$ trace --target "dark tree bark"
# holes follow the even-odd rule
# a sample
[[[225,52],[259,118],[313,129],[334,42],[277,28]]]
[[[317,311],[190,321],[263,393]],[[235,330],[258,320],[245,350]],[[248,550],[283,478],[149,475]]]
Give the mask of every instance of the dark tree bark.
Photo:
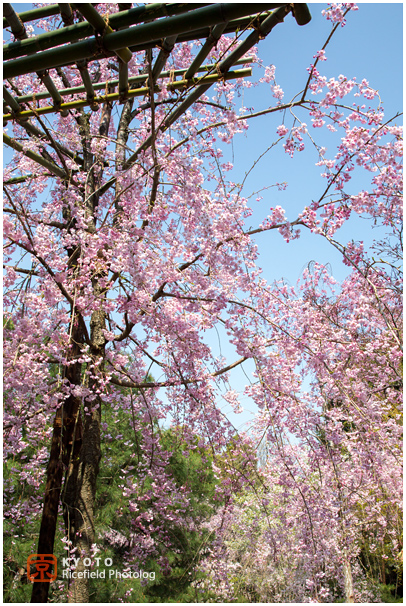
[[[94,507],[96,491],[96,485],[101,455],[100,437],[101,431],[101,397],[95,394],[99,385],[96,378],[90,378],[87,385],[94,392],[95,398],[91,401],[86,401],[83,422],[83,439],[78,462],[73,464],[67,486],[67,493],[70,499],[75,496],[74,505],[68,504],[69,516],[67,530],[68,535],[77,549],[76,554],[80,558],[76,568],[76,573],[81,573],[90,568],[84,564],[84,559],[92,555],[91,549],[96,540],[94,518]],[[102,308],[105,291],[100,284],[100,280],[107,273],[103,269],[95,272],[92,281],[93,293],[96,301],[100,301],[101,308],[92,313],[90,323],[90,357],[98,373],[103,373],[105,352],[105,338],[103,333],[106,321],[106,315]],[[96,179],[94,173],[95,160],[90,151],[91,139],[88,117],[84,115],[80,122],[84,156],[84,168],[88,176],[84,202],[89,231],[94,234],[97,228],[95,216],[99,197],[97,192],[101,179],[101,172]],[[89,603],[89,578],[78,578],[78,574],[70,583],[68,599],[69,603]],[[99,135],[107,137],[111,116],[111,105],[105,104],[102,112],[99,129]],[[102,262],[103,256],[103,249],[97,252]]]
[[[76,483],[75,515],[73,519],[74,529],[70,528],[70,532],[74,539],[74,545],[77,549],[77,555],[80,559],[76,568],[77,573],[85,571],[88,567],[84,563],[84,558],[91,556],[91,548],[96,541],[94,519],[94,507],[96,491],[96,485],[101,455],[101,444],[100,440],[101,428],[101,398],[97,397],[87,406],[88,410],[84,416],[83,440],[78,467],[72,476],[72,481]],[[105,338],[102,331],[105,326],[105,315],[103,311],[97,311],[92,314],[91,325],[91,356],[96,361],[104,357]],[[88,578],[75,578],[69,589],[69,602],[88,603],[89,599]],[[97,381],[91,380],[90,387],[97,387]]]
[[[55,416],[49,461],[47,471],[47,478],[41,524],[39,534],[37,554],[53,554],[58,512],[64,471],[68,467],[72,451],[73,443],[76,451],[80,448],[81,430],[80,420],[78,416],[79,410],[79,402],[77,398],[69,396],[58,410]],[[42,603],[47,602],[50,582],[34,582],[31,600],[32,603]],[[64,377],[72,383],[80,384],[80,364],[70,364],[65,367]],[[74,359],[79,353],[79,344],[83,339],[80,329],[77,325],[72,332],[72,347],[70,355]]]
[[[101,398],[97,396],[92,402],[86,402],[87,410],[82,422],[79,399],[69,396],[56,414],[47,474],[47,480],[37,554],[53,554],[59,504],[62,500],[66,534],[72,546],[78,548],[78,553],[86,557],[90,555],[91,545],[95,542],[94,521],[94,504],[100,457]],[[88,115],[82,112],[77,118],[83,149],[83,169],[86,173],[86,185],[83,201],[86,216],[89,220],[88,228],[91,234],[96,232],[95,212],[98,204],[98,189],[102,173],[95,177],[95,159],[91,151],[91,139]],[[103,333],[105,326],[105,313],[101,309],[93,312],[90,323],[90,354],[93,363],[99,363],[98,368],[102,373],[105,350],[105,341]],[[71,309],[72,322],[70,359],[79,357],[86,341],[83,317]],[[89,602],[88,579],[74,579],[69,588],[69,601],[84,603]],[[31,602],[44,603],[48,600],[49,582],[35,582],[33,586]],[[64,376],[71,385],[82,385],[81,363],[66,365]],[[111,118],[111,105],[105,104],[101,115],[99,133],[107,137]],[[100,286],[100,278],[106,274],[102,271],[93,275],[92,284],[95,298],[101,300],[106,295]],[[67,249],[69,265],[74,271],[80,257],[80,249]],[[67,207],[63,212],[65,221],[71,231],[75,230],[75,222],[70,220],[70,211]],[[97,389],[97,380],[91,378],[87,387]],[[77,572],[84,570],[83,557],[78,561]],[[103,250],[98,254],[103,257]]]

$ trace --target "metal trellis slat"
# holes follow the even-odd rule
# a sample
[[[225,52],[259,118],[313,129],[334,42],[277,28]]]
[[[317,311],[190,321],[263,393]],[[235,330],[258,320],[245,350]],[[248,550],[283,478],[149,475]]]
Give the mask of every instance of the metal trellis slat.
[[[4,78],[11,78],[40,69],[47,69],[71,63],[80,59],[96,59],[106,56],[106,51],[114,52],[120,49],[127,48],[135,42],[139,45],[156,41],[186,31],[191,31],[207,26],[211,26],[250,14],[252,10],[260,12],[267,11],[269,4],[237,4],[213,5],[184,14],[144,24],[107,34],[101,38],[92,37],[86,40],[72,44],[50,49],[25,57],[18,58],[12,61],[7,61],[4,65]]]
[[[41,100],[49,98],[49,93],[45,91],[34,95],[25,95],[16,97],[16,101],[19,103],[24,103],[31,102],[35,100]],[[114,79],[97,83],[93,83],[93,88],[96,90],[106,90],[106,87],[116,88],[119,84],[119,79]],[[178,76],[183,76],[183,79],[188,80],[187,74],[184,69],[178,69],[169,71],[161,72],[159,78],[167,78],[171,76],[175,78]],[[86,88],[83,86],[79,86],[60,90],[61,96],[66,96],[78,94],[86,92]],[[133,76],[128,79],[130,85],[133,84],[142,83],[146,82],[147,78],[145,74]],[[195,70],[196,73],[203,72],[209,72],[216,69],[216,64],[208,64]],[[235,62],[234,65],[248,64],[253,61],[253,57],[246,57]]]
[[[172,90],[186,88],[192,85],[198,85],[204,81],[207,88],[217,81],[236,79],[249,76],[253,73],[249,67],[245,69],[237,70],[220,75],[218,74],[206,75],[201,78],[195,78],[187,80],[181,80],[173,82],[167,85],[168,90]],[[19,120],[20,119],[52,113],[55,113],[55,106],[46,106],[34,109],[21,111],[18,115]],[[62,110],[82,108],[89,105],[87,99],[69,101],[61,104],[60,109]],[[111,102],[120,100],[120,93],[110,93],[99,97],[95,97],[94,102],[97,103]],[[130,89],[127,93],[128,98],[139,96],[150,95],[150,87],[141,87],[143,88]],[[15,114],[5,114],[2,120],[7,121],[15,118]],[[155,87],[155,92],[159,92],[159,88]]]
[[[162,132],[168,129],[214,82],[251,76],[251,68],[229,71],[232,66],[251,62],[252,58],[243,57],[259,39],[264,37],[291,11],[299,25],[305,25],[311,18],[306,4],[245,4],[154,4],[120,11],[105,18],[91,4],[53,5],[47,8],[48,12],[38,9],[18,15],[10,5],[6,5],[6,21],[18,40],[4,46],[4,75],[14,91],[19,91],[11,79],[22,75],[36,72],[48,90],[37,94],[14,96],[4,87],[4,99],[11,112],[4,115],[5,121],[18,120],[29,134],[56,149],[62,163],[62,154],[76,160],[72,153],[28,121],[29,117],[38,117],[44,114],[59,112],[66,115],[70,110],[89,106],[95,110],[99,103],[119,101],[138,96],[153,96],[160,88],[155,84],[159,78],[171,78],[166,86],[169,90],[190,89],[189,95],[169,112],[160,127]],[[161,72],[176,43],[205,38],[202,48],[188,68]],[[254,30],[218,64],[202,66],[204,60],[223,33],[237,32],[242,33],[249,29]],[[132,53],[153,48],[161,48],[147,83],[146,73],[128,78],[127,62],[131,59]],[[117,55],[119,79],[100,83],[92,82],[87,67],[88,62]],[[56,164],[45,150],[41,151],[45,159],[5,134],[4,142],[66,181],[73,177]],[[28,38],[23,23],[32,20],[59,13],[66,27]],[[69,81],[60,66],[72,66],[76,63],[81,75],[84,86],[69,87]],[[124,169],[130,168],[138,155],[153,143],[150,136],[126,162]],[[48,71],[55,67],[64,84],[64,88],[58,91]],[[51,97],[55,105],[24,108],[24,104],[34,103]],[[73,25],[74,14],[72,7],[87,20]],[[86,97],[63,102],[62,97],[79,94],[86,92]],[[105,192],[116,180],[112,178],[101,187]],[[105,95],[96,96],[95,90],[105,89]],[[201,77],[194,77],[197,72],[207,72]],[[119,10],[132,5],[120,4]],[[182,80],[176,81],[178,74]]]

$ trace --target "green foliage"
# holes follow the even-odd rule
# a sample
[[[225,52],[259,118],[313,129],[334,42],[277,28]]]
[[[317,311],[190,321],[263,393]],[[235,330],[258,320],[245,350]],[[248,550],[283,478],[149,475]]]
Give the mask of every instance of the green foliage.
[[[39,444],[37,448],[29,445],[21,452],[5,460],[3,466],[3,487],[4,499],[7,504],[7,511],[15,512],[15,515],[11,514],[4,517],[3,528],[3,569],[4,591],[3,599],[5,603],[16,602],[29,602],[31,595],[31,585],[27,584],[26,567],[27,559],[30,554],[35,553],[40,521],[40,503],[37,497],[38,493],[43,494],[45,483],[44,478],[39,485],[31,483],[30,473],[25,471],[44,444]],[[27,517],[20,517],[17,513],[17,505],[23,502],[26,506]]]
[[[195,571],[201,557],[205,555],[208,546],[213,537],[210,532],[200,526],[202,522],[208,519],[213,512],[213,507],[216,481],[212,469],[211,459],[206,448],[198,446],[199,440],[196,435],[191,446],[182,439],[182,428],[176,428],[163,432],[161,438],[161,446],[172,454],[169,460],[169,470],[177,486],[183,486],[187,488],[189,501],[188,516],[192,518],[194,523],[194,530],[180,525],[168,529],[172,547],[166,554],[171,570],[169,577],[159,572],[155,583],[146,589],[146,595],[154,602],[188,602],[197,600],[197,595],[192,585],[199,581],[202,576]]]
[[[382,601],[384,603],[403,603],[403,597],[399,596],[398,588],[394,585],[379,584],[379,587],[381,595]]]
[[[168,544],[162,546],[160,555],[165,556],[170,568],[170,574],[162,572],[155,556],[142,566],[143,570],[155,573],[155,580],[148,580],[146,586],[135,578],[123,579],[109,578],[109,567],[104,566],[105,558],[111,558],[115,570],[122,571],[127,567],[126,545],[113,545],[105,539],[105,531],[113,529],[124,538],[128,537],[132,514],[128,508],[128,497],[123,496],[123,485],[127,473],[137,474],[143,451],[143,428],[134,430],[134,418],[131,412],[106,407],[102,413],[105,432],[102,442],[102,457],[98,481],[96,501],[96,530],[98,538],[100,565],[93,569],[98,571],[99,577],[90,580],[90,601],[104,603],[121,601],[126,602],[195,602],[197,598],[192,582],[198,580],[195,569],[212,538],[208,530],[199,530],[199,525],[212,514],[216,481],[212,469],[212,462],[207,450],[199,445],[199,437],[194,437],[188,446],[182,434],[182,428],[161,431],[156,423],[153,431],[160,436],[160,449],[170,453],[167,473],[177,487],[186,486],[189,503],[187,514],[192,524],[172,524],[167,527]],[[15,521],[6,519],[4,525],[4,602],[30,602],[32,587],[26,576],[26,564],[28,556],[36,551],[41,515],[41,499],[36,498],[44,493],[46,456],[44,460],[44,474],[39,487],[20,480],[24,466],[31,463],[41,450],[48,449],[50,432],[44,434],[43,444],[27,447],[22,453],[6,461],[4,467],[4,482],[7,489],[6,497],[17,503],[25,500],[28,512],[30,502],[35,503],[37,515]],[[61,515],[55,543],[55,555],[58,559],[58,582],[50,585],[50,601],[66,601],[69,581],[62,579],[62,559],[68,555],[63,546],[64,529]],[[150,488],[151,479],[144,479],[142,486],[145,494]],[[147,510],[152,503],[140,500],[140,510]]]
[[[4,315],[3,316],[3,330],[8,330],[12,331],[16,328],[15,327],[13,320],[11,318]]]
[[[204,555],[212,538],[209,532],[198,527],[213,514],[216,481],[212,468],[212,462],[207,449],[199,445],[199,437],[193,437],[189,445],[184,438],[181,428],[162,430],[155,424],[154,431],[159,437],[159,446],[161,451],[170,453],[168,466],[165,471],[177,487],[185,487],[189,501],[187,516],[190,524],[175,523],[171,524],[164,523],[167,542],[157,541],[159,552],[141,567],[146,571],[155,573],[155,579],[142,586],[138,579],[107,579],[108,568],[105,580],[99,578],[90,580],[91,602],[107,602],[120,600],[135,602],[195,602],[197,597],[192,583],[200,579],[195,570],[200,558]],[[123,495],[123,486],[128,475],[133,474],[136,482],[143,457],[143,430],[134,428],[134,421],[137,428],[139,424],[130,412],[110,408],[103,411],[102,420],[107,426],[102,443],[102,457],[96,499],[96,530],[99,534],[100,558],[112,558],[116,570],[125,570],[127,561],[126,556],[127,543],[133,514],[129,510],[129,498]],[[154,511],[152,501],[139,498],[137,504],[140,514],[144,511]],[[109,530],[119,534],[123,544],[111,544],[104,536]],[[143,477],[139,484],[143,497],[151,487],[151,479]],[[163,555],[170,568],[170,572],[162,571],[157,559]],[[151,522],[156,526],[163,522],[157,518]]]
[[[260,491],[263,485],[263,481],[258,469],[258,457],[252,446],[240,443],[237,436],[228,443],[224,453],[216,458],[216,465],[219,466],[221,478],[230,481],[234,493],[239,493],[243,487],[247,490]]]

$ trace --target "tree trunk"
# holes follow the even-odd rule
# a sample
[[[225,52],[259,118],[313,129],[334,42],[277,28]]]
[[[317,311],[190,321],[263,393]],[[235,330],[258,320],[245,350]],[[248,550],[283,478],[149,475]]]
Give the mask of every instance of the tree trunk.
[[[72,478],[76,480],[76,497],[74,522],[75,544],[77,548],[76,557],[80,558],[76,568],[76,576],[70,585],[68,601],[78,603],[89,603],[89,583],[86,572],[82,578],[78,578],[79,574],[90,570],[90,565],[85,565],[84,558],[92,558],[92,547],[96,541],[94,518],[94,507],[96,491],[96,483],[101,455],[101,398],[97,395],[94,400],[85,403],[88,409],[85,413],[83,435],[83,440],[77,472]],[[105,349],[105,340],[103,332],[105,325],[105,311],[97,310],[92,315],[90,324],[91,328],[91,355],[96,367],[102,374]],[[103,293],[98,284],[98,279],[96,275],[93,286],[95,294],[102,297]],[[96,392],[99,386],[96,378],[91,378],[88,386]],[[102,359],[101,363],[97,364]]]
[[[76,499],[77,483],[78,467],[80,459],[80,452],[82,443],[83,430],[80,409],[78,415],[78,426],[75,433],[73,443],[73,447],[70,458],[67,465],[63,489],[61,499],[65,527],[70,545],[74,546],[75,538],[75,513]]]
[[[74,522],[75,545],[79,550],[75,553],[80,559],[76,568],[76,575],[86,570],[90,570],[90,566],[85,566],[84,558],[92,556],[92,546],[95,542],[94,513],[94,505],[96,489],[96,482],[100,459],[100,426],[101,418],[99,405],[95,405],[100,403],[97,399],[95,404],[86,416],[84,424],[84,439],[79,463],[76,474],[72,475],[72,479],[76,484],[77,495],[76,493],[75,516],[70,522]],[[89,599],[88,578],[74,578],[69,588],[69,602],[88,603]],[[72,526],[69,531],[72,537]]]
[[[77,550],[75,556],[80,558],[76,567],[75,576],[69,587],[68,602],[89,603],[89,579],[85,576],[90,569],[84,560],[92,557],[92,546],[96,541],[94,518],[94,508],[96,489],[96,483],[101,455],[100,439],[101,427],[101,398],[97,392],[99,385],[96,374],[104,372],[105,340],[104,333],[106,315],[102,308],[105,297],[105,291],[100,285],[100,279],[106,277],[103,267],[100,271],[96,271],[92,278],[92,288],[96,304],[101,306],[92,313],[90,323],[90,355],[93,366],[87,386],[93,391],[94,399],[90,401],[86,399],[83,426],[83,442],[77,467],[72,467],[71,483],[69,487],[69,495],[75,494],[74,516],[69,515],[68,532]],[[84,203],[85,213],[88,220],[88,229],[90,233],[96,233],[96,223],[95,214],[98,204],[97,190],[101,176],[94,178],[94,157],[90,150],[91,146],[91,139],[88,116],[83,116],[79,119],[84,155],[84,168],[88,175]],[[100,136],[107,136],[111,117],[111,105],[104,104],[99,130]],[[103,266],[103,249],[97,252]],[[85,573],[82,578],[78,578],[79,573]]]
[[[97,379],[91,378],[88,385],[94,391],[95,399],[91,401],[86,401],[83,424],[83,437],[79,406],[81,402],[70,396],[64,404],[61,418],[55,420],[43,514],[40,533],[38,553],[53,554],[53,548],[64,467],[66,469],[65,486],[62,497],[66,532],[72,546],[77,547],[76,557],[80,557],[76,570],[77,574],[85,570],[84,558],[91,556],[91,547],[95,543],[94,510],[96,483],[101,455],[100,448],[101,400],[96,391],[99,386]],[[95,159],[91,151],[91,137],[89,116],[83,113],[77,119],[83,147],[84,169],[87,175],[85,194],[83,204],[88,224],[88,230],[92,233],[96,233],[96,223],[95,214],[98,204],[97,190],[102,173],[96,179],[94,173]],[[105,328],[105,312],[101,309],[96,309],[91,316],[90,353],[96,372],[103,372],[103,364],[105,352],[105,340],[103,332]],[[88,578],[73,578],[69,588],[68,602],[88,603],[89,599]],[[78,356],[85,341],[79,322],[74,328],[71,340],[73,346],[70,352],[71,357]],[[37,583],[33,584],[32,602],[47,602],[49,583]],[[103,302],[106,293],[100,286],[100,278],[105,276],[105,271],[102,269],[92,277],[92,284],[95,301]],[[111,106],[107,102],[103,107],[99,130],[100,135],[106,137],[108,133],[111,116]],[[74,385],[81,385],[81,364],[73,364],[66,367],[65,377]],[[66,250],[72,266],[76,266],[80,253],[80,249]],[[66,207],[63,212],[66,221],[70,221],[70,210]],[[71,230],[75,229],[74,219],[71,223]],[[104,251],[99,251],[102,259]]]
[[[351,567],[349,560],[345,560],[343,568],[344,568],[344,583],[345,591],[346,603],[354,603],[354,598],[353,581]]]
[[[47,469],[47,478],[41,524],[39,534],[37,554],[53,554],[59,504],[64,470],[69,464],[73,444],[75,439],[80,440],[80,424],[78,429],[78,421],[79,401],[74,396],[69,396],[58,410],[54,419],[52,440],[49,461]],[[33,585],[31,603],[47,603],[50,582],[35,582]],[[80,364],[70,364],[65,367],[64,377],[74,384],[80,384]],[[71,340],[73,345],[70,351],[70,357],[75,357],[79,352],[79,346],[82,336],[80,328],[74,327]]]

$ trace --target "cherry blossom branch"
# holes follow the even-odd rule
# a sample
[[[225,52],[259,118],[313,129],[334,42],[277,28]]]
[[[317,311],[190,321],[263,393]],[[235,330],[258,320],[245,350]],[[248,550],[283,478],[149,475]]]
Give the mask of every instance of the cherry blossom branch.
[[[162,382],[143,382],[125,381],[114,376],[109,377],[110,382],[118,386],[136,389],[152,389],[178,386],[183,384],[185,385],[194,384],[207,379],[205,378],[187,379],[183,379],[175,381],[171,380]],[[241,364],[249,358],[244,357],[231,364],[219,370],[209,374],[210,377],[217,377],[233,369]],[[121,369],[117,369],[111,361],[108,362],[117,370],[129,376],[128,373]]]
[[[310,83],[313,77],[314,71],[320,59],[320,55],[317,56],[313,66],[311,70],[307,81],[304,89],[302,95],[301,101],[304,102],[305,97],[307,93]],[[337,22],[333,27],[329,36],[321,49],[323,52],[328,45],[332,38],[332,37],[339,27],[340,27],[341,23]],[[351,8],[347,8],[344,13],[343,18],[350,12]]]
[[[336,182],[339,176],[344,169],[347,164],[358,154],[360,150],[358,148],[354,153],[350,154],[348,158],[336,172],[333,177],[329,182],[323,193],[320,197],[317,203],[319,205],[328,193],[333,184]],[[383,124],[378,127],[367,141],[362,143],[362,147],[365,148],[374,139],[377,134],[389,124],[399,117],[404,114],[402,112],[398,112],[395,116],[392,117]]]
[[[40,276],[40,274],[34,270],[33,269],[29,270],[15,266],[11,266],[6,264],[3,264],[3,268],[7,269],[11,269],[17,272],[29,275]]]
[[[383,318],[388,329],[391,333],[400,349],[403,349],[402,343],[397,333],[389,322],[387,316],[389,312],[394,322],[393,317],[388,307],[379,295],[376,285],[371,280],[351,258],[346,252],[346,248],[341,244],[326,234],[322,233],[321,235],[341,253],[352,267],[364,278],[371,288],[374,294],[375,299],[382,317]],[[384,307],[386,313],[383,312],[382,307]],[[394,323],[396,328],[395,321]]]

